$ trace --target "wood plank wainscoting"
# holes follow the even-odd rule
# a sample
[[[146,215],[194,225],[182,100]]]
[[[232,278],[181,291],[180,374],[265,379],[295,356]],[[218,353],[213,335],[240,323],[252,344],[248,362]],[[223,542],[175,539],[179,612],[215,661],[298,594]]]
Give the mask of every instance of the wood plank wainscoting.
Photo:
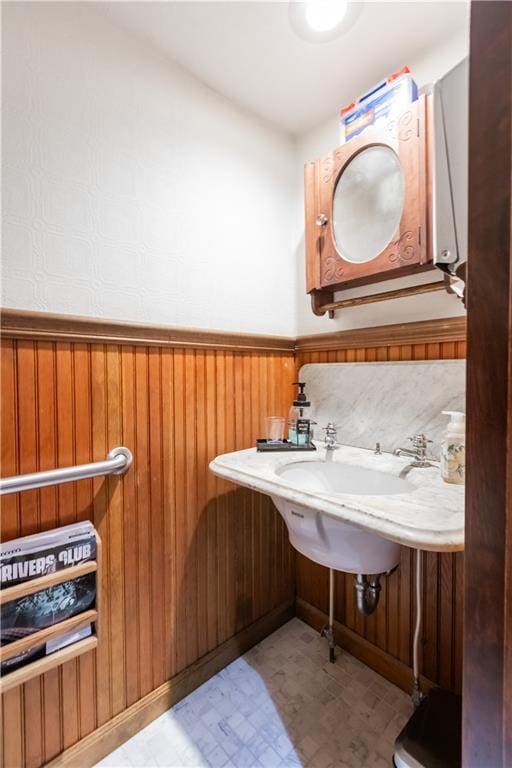
[[[282,521],[267,498],[216,479],[208,472],[208,462],[216,454],[249,446],[262,429],[262,416],[288,411],[297,364],[325,361],[464,357],[465,324],[459,319],[415,323],[293,339],[148,327],[9,310],[2,311],[2,476],[103,459],[111,446],[125,444],[134,452],[134,466],[124,478],[95,479],[3,497],[2,540],[84,519],[94,520],[104,544],[100,647],[5,694],[2,701],[3,763],[7,768],[45,765],[90,765],[295,613],[316,626],[323,621],[327,603],[327,571],[297,556],[297,568]],[[337,576],[337,614],[339,643],[404,688],[410,682],[412,601],[412,554],[404,548],[400,571],[388,579],[377,614],[366,621],[356,616],[348,577]],[[424,672],[430,680],[458,689],[460,685],[462,556],[427,555],[425,569],[425,617]]]
[[[126,445],[134,452],[134,465],[124,478],[95,479],[3,497],[2,534],[3,540],[87,518],[93,520],[103,541],[102,616],[98,649],[5,694],[3,705],[3,766],[40,766],[66,750],[60,762],[81,767],[92,763],[294,614],[293,554],[283,522],[268,498],[215,479],[207,465],[216,454],[250,446],[261,431],[261,416],[287,411],[293,390],[294,363],[293,340],[257,338],[184,332],[173,336],[138,328],[5,313],[3,320],[2,363],[2,472],[3,476],[104,459],[111,446]]]
[[[386,677],[409,691],[412,681],[413,588],[414,551],[403,546],[400,568],[382,583],[381,603],[375,614],[367,618],[361,616],[355,607],[352,576],[336,573],[335,597],[335,616],[337,623],[337,638],[341,645]],[[461,317],[450,320],[373,328],[299,339],[297,345],[297,367],[310,363],[386,361],[465,358],[465,321]],[[447,554],[425,553],[424,560],[422,672],[426,678],[425,686],[435,682],[458,692],[461,688],[462,654],[462,619],[463,553]],[[328,570],[297,554],[296,559],[296,573],[297,615],[318,628],[326,623],[328,607]]]

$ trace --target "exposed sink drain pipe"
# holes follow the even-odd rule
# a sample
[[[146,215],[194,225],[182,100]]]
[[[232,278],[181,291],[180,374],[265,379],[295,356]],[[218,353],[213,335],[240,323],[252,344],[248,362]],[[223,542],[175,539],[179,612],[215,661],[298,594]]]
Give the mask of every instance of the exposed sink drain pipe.
[[[373,574],[356,574],[354,586],[356,593],[356,602],[358,611],[365,617],[370,616],[376,609],[378,605],[380,596],[381,588],[380,580],[382,576],[388,576],[394,572],[398,567],[398,565],[391,570],[385,573]],[[334,614],[334,585],[335,571],[329,568],[329,613],[328,624],[321,629],[321,636],[326,638],[328,642],[329,652],[329,661],[335,664],[335,651]],[[415,640],[419,631],[417,626],[415,634]]]
[[[382,574],[375,574],[371,575],[361,574],[357,574],[354,586],[356,593],[357,608],[360,613],[365,616],[371,615],[376,609],[379,601],[381,589],[380,580]]]

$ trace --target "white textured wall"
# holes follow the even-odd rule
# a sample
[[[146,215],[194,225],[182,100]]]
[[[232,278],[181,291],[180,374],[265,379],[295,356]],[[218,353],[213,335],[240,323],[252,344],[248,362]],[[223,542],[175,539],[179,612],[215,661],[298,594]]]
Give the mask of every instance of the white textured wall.
[[[296,236],[296,262],[298,266],[297,321],[299,334],[311,334],[323,332],[455,316],[464,314],[464,307],[455,296],[439,292],[360,306],[338,311],[334,319],[330,319],[326,316],[318,317],[313,314],[310,307],[310,299],[305,290],[304,247],[304,229],[303,224]],[[466,33],[431,51],[427,57],[408,62],[419,88],[441,77],[466,56],[468,51],[468,37]],[[333,115],[331,119],[323,122],[299,140],[297,148],[301,175],[297,185],[301,187],[300,208],[303,217],[303,165],[328,152],[339,144],[339,131],[337,115]],[[343,297],[359,296],[391,290],[420,282],[432,282],[438,273],[428,272],[422,275],[390,281],[344,292]]]
[[[295,143],[199,83],[138,38],[114,26],[92,4],[64,2],[3,3],[3,243],[2,306],[162,324],[291,335],[457,315],[464,311],[456,298],[439,293],[344,310],[333,320],[313,316],[305,289],[304,270],[303,164],[331,149],[338,141],[337,115]],[[443,74],[466,54],[467,39],[460,37],[418,62],[410,62],[420,86]],[[396,286],[394,281],[371,289],[378,291]]]
[[[180,70],[137,39],[118,29],[85,3],[3,3],[3,306],[144,322],[291,335],[296,334],[296,274],[291,223],[297,180],[295,147],[288,138],[245,113]]]

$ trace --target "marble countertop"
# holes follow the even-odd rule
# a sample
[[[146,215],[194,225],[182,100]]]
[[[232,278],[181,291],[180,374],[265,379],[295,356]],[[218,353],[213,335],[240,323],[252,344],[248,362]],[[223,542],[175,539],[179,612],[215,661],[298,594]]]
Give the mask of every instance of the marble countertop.
[[[380,495],[332,494],[298,489],[277,474],[276,469],[292,462],[325,461],[325,449],[318,443],[316,452],[277,453],[258,453],[255,448],[219,455],[210,464],[211,471],[220,477],[271,496],[278,496],[321,512],[407,546],[430,551],[459,551],[464,549],[464,486],[447,484],[441,479],[439,466],[412,469],[405,477],[416,489],[407,494]],[[405,457],[396,457],[388,453],[376,455],[373,451],[341,445],[335,452],[333,461],[380,471],[397,476],[411,461]]]

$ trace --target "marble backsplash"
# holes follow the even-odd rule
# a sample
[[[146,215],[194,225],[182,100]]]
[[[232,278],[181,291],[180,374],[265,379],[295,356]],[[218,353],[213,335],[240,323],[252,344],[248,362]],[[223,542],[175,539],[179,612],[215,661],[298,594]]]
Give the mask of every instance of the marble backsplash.
[[[338,441],[344,445],[373,449],[378,441],[383,451],[390,452],[396,448],[410,446],[407,438],[423,431],[432,442],[429,447],[430,456],[439,459],[441,443],[449,418],[441,414],[443,410],[465,410],[465,360],[439,360],[431,361],[307,364],[300,369],[300,380],[306,382],[306,393],[311,402],[310,415],[315,422],[315,438],[321,441],[323,434],[322,427],[333,421],[338,427]]]

